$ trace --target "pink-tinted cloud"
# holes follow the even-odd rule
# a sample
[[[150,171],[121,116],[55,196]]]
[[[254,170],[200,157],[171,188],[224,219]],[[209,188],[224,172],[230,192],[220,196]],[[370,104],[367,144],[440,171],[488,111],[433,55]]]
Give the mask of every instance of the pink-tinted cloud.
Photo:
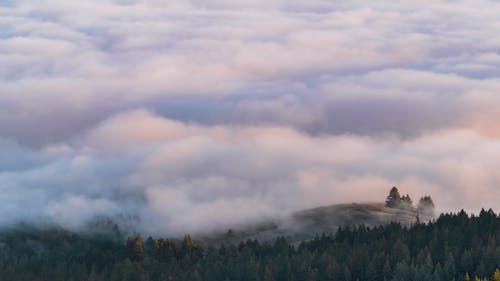
[[[0,223],[7,224],[17,220],[26,219],[55,223],[72,228],[80,228],[96,217],[131,218],[142,231],[155,234],[181,234],[185,232],[202,232],[265,218],[285,215],[291,211],[322,205],[352,201],[361,202],[383,200],[388,187],[396,185],[416,198],[425,194],[432,194],[440,211],[456,210],[461,208],[476,211],[482,207],[498,207],[496,201],[500,179],[495,171],[499,163],[495,154],[500,148],[500,140],[479,134],[472,130],[455,130],[436,132],[409,139],[394,137],[366,137],[352,135],[312,136],[285,127],[209,126],[192,125],[162,118],[143,109],[114,116],[82,135],[68,142],[33,151],[16,165],[6,166],[0,175],[1,211],[12,215],[3,219]],[[5,143],[1,148],[8,149],[16,145]],[[75,211],[72,206],[89,210],[84,212]],[[18,209],[28,203],[31,210]]]
[[[370,134],[369,127],[378,132],[410,135],[423,130],[466,125],[488,119],[469,116],[484,109],[473,106],[455,107],[455,99],[474,91],[478,96],[487,94],[498,70],[496,31],[499,25],[496,15],[497,3],[485,0],[475,6],[464,2],[451,5],[445,2],[421,2],[402,5],[384,1],[375,3],[307,1],[235,1],[216,1],[209,4],[199,1],[88,1],[81,3],[48,0],[35,2],[17,1],[1,8],[0,53],[0,100],[2,120],[9,116],[10,122],[0,125],[0,134],[33,145],[45,144],[70,137],[94,125],[98,121],[117,112],[147,106],[171,117],[202,122],[208,117],[197,111],[207,100],[216,105],[207,115],[217,115],[211,122],[224,123],[270,123],[295,127],[309,132],[340,133],[348,132]],[[411,113],[396,124],[385,125],[393,116],[381,113],[394,111],[400,104],[405,112],[411,107],[421,107],[421,97],[441,91],[449,94],[439,94],[439,107],[444,109],[443,119],[426,111],[427,118]],[[348,98],[354,104],[360,103],[368,119],[381,114],[377,124],[361,124],[347,113],[337,114],[336,96]],[[189,101],[192,106],[175,116],[158,106],[174,107],[178,101]],[[389,94],[387,103],[393,105],[381,109],[373,97],[375,93]],[[46,134],[36,132],[37,122],[53,128]],[[458,86],[465,84],[468,92]],[[462,21],[465,14],[471,20]],[[318,89],[330,88],[329,93]],[[479,124],[473,128],[487,127]]]
[[[0,219],[0,226],[19,220],[49,221],[76,228],[101,215],[139,220],[141,229],[153,233],[176,233],[205,230],[318,205],[349,201],[382,200],[388,186],[397,185],[414,196],[432,194],[441,210],[498,208],[497,173],[500,129],[498,122],[500,74],[499,2],[484,0],[474,2],[420,1],[409,3],[353,1],[168,1],[116,0],[73,2],[59,0],[21,1],[0,4],[0,200],[0,209],[7,215]],[[89,207],[90,212],[74,212],[71,206]]]

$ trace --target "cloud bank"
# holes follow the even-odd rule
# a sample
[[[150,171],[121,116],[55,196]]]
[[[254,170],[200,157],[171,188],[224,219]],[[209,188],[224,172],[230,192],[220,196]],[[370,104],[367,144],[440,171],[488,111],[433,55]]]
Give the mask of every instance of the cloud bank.
[[[307,207],[342,202],[382,199],[390,186],[396,185],[415,196],[431,194],[442,212],[464,208],[475,212],[482,207],[499,208],[498,152],[500,148],[500,98],[496,92],[500,87],[500,42],[497,38],[500,4],[494,1],[465,2],[427,1],[400,4],[389,1],[214,1],[87,1],[80,3],[54,0],[32,1],[1,1],[0,7],[0,209],[5,215],[0,220],[2,226],[21,220],[46,221],[77,229],[98,216],[132,218],[142,231],[158,234],[177,234],[201,231],[274,216]]]

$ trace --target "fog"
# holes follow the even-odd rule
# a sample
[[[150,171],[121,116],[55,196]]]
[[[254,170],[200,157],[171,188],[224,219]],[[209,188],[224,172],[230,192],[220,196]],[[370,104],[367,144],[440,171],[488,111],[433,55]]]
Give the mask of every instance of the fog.
[[[2,158],[0,210],[5,214],[0,223],[5,224],[27,219],[54,223],[74,229],[83,227],[97,217],[120,218],[130,219],[135,227],[148,233],[161,234],[208,231],[283,215],[293,211],[323,205],[348,202],[383,201],[390,187],[395,184],[418,199],[422,195],[431,194],[440,212],[462,208],[476,210],[481,207],[495,207],[499,195],[496,187],[500,179],[494,168],[500,164],[495,152],[500,150],[500,142],[495,138],[483,136],[472,130],[450,130],[409,139],[394,136],[376,137],[365,137],[354,135],[312,136],[290,128],[271,126],[203,126],[166,119],[146,110],[136,110],[114,116],[76,138],[64,143],[31,150],[8,141],[2,142],[2,150],[12,154]]]
[[[500,209],[498,202],[500,134],[499,119],[500,43],[497,39],[499,3],[492,1],[420,1],[413,3],[350,1],[140,1],[87,1],[80,3],[54,0],[32,1],[1,1],[0,6],[0,213],[0,227],[23,221],[79,229],[98,218],[110,218],[147,233],[175,235],[213,230],[288,214],[293,211],[334,203],[382,201],[394,184],[414,197],[431,194],[439,212],[460,209],[476,212],[482,207]]]

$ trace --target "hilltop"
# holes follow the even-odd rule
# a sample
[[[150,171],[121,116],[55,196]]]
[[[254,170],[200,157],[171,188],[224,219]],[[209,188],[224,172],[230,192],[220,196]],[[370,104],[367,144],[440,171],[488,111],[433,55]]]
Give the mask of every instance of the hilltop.
[[[312,239],[317,235],[323,233],[335,233],[339,227],[364,225],[370,227],[382,225],[393,222],[408,226],[414,224],[418,221],[425,222],[432,220],[434,217],[434,206],[429,195],[421,198],[417,207],[413,206],[409,195],[400,196],[396,187],[392,187],[386,202],[338,204],[297,211],[284,218],[264,221],[259,223],[231,229],[226,232],[220,232],[215,234],[199,237],[200,240],[210,243],[218,243],[222,241],[228,241],[237,242],[249,239],[255,239],[263,241],[274,239],[281,236],[295,242]]]
[[[363,225],[371,227],[382,225],[392,222],[396,222],[405,225],[411,225],[417,222],[417,215],[420,221],[425,222],[433,219],[433,217],[419,215],[415,209],[401,209],[386,207],[384,203],[352,203],[350,204],[337,204],[328,206],[324,206],[295,212],[287,218],[264,222],[239,228],[228,230],[227,232],[201,237],[201,240],[208,241],[211,243],[216,243],[222,241],[228,241],[237,242],[249,239],[255,239],[263,241],[272,240],[280,236],[286,237],[291,241],[300,241],[312,239],[317,235],[323,233],[335,233],[338,227],[347,226],[356,226]]]

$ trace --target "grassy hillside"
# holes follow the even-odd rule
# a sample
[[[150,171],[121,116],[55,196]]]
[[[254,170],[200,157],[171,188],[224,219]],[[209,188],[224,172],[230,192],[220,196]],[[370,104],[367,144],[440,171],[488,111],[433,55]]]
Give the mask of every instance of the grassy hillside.
[[[403,225],[409,225],[414,224],[417,220],[417,213],[415,209],[402,209],[385,207],[385,203],[353,203],[351,204],[341,204],[326,206],[295,212],[286,218],[274,220],[232,229],[227,232],[210,235],[200,238],[211,243],[217,243],[221,241],[231,241],[236,243],[243,240],[252,239],[257,239],[263,241],[272,240],[279,236],[287,237],[291,241],[301,241],[311,239],[316,235],[322,233],[334,233],[339,226],[355,226],[359,225],[372,226],[376,226],[386,224],[392,222],[397,222]],[[424,222],[432,219],[432,217],[419,215],[419,219]]]

